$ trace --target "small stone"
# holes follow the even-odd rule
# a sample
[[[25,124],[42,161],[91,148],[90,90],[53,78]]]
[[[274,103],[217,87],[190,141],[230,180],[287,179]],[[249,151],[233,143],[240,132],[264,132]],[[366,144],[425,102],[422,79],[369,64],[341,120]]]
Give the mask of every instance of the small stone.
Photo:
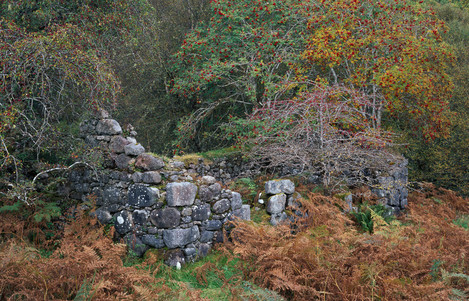
[[[129,156],[138,156],[143,153],[145,152],[145,148],[140,144],[134,144],[133,143],[126,145],[124,148],[125,154]]]
[[[218,196],[221,192],[221,185],[218,183],[217,183],[210,185],[209,188],[212,193],[212,194],[214,197]]]
[[[280,193],[269,198],[267,204],[266,211],[271,214],[281,213],[284,209],[285,211],[286,200],[286,196],[284,193]]]
[[[288,220],[288,215],[284,212],[281,213],[273,214],[270,219],[270,224],[274,226],[276,226],[282,223],[283,223]]]
[[[142,153],[137,157],[135,165],[136,168],[140,168],[146,171],[155,171],[160,169],[164,167],[164,163],[162,159],[153,156],[153,155],[146,153]]]
[[[184,208],[183,209],[181,213],[182,216],[188,216],[192,215],[192,211],[193,212],[191,208],[186,207]]]
[[[213,211],[218,214],[225,212],[230,209],[231,204],[229,200],[225,199],[223,199],[217,202],[213,205]]]
[[[174,267],[179,267],[184,264],[185,264],[185,257],[183,251],[180,249],[176,249],[174,250],[168,250],[165,254],[165,256],[164,263],[169,266]]]
[[[123,137],[119,135],[120,136],[116,136],[112,137],[112,138],[109,145],[109,149],[111,152],[118,153],[123,153],[124,151],[124,147],[130,143],[128,140]]]
[[[101,224],[107,224],[112,220],[112,216],[110,212],[106,210],[100,209],[99,209],[95,211],[92,216],[95,216]]]
[[[185,256],[190,257],[196,254],[197,252],[198,251],[194,248],[185,248],[187,249],[183,249],[183,251],[185,255]]]
[[[204,243],[213,241],[214,233],[213,231],[209,231],[203,230],[200,237],[200,242]]]
[[[206,220],[209,218],[211,213],[209,204],[202,204],[204,205],[200,205],[192,207],[192,219],[197,221],[201,221]]]
[[[142,242],[154,248],[162,248],[165,246],[164,242],[162,238],[159,238],[154,235],[143,235],[142,238]]]
[[[203,176],[201,180],[203,184],[208,185],[214,184],[216,183],[216,179],[214,177],[210,176]]]
[[[198,257],[201,258],[202,258],[207,256],[211,248],[211,246],[207,243],[202,243],[199,245],[198,252]]]
[[[118,122],[116,120],[110,119],[103,119],[98,122],[98,123],[96,127],[96,132],[97,130],[98,135],[117,135],[122,134],[122,129]]]
[[[134,172],[136,173],[133,173],[131,177],[133,182],[136,183],[141,183],[143,179],[142,180],[143,176],[143,173],[139,172]]]
[[[124,154],[119,154],[114,160],[116,165],[119,169],[124,170],[128,169],[130,162],[132,159]]]
[[[143,173],[142,177],[142,181],[143,183],[152,184],[157,184],[161,183],[161,176],[159,172],[155,171],[151,171]]]
[[[136,210],[132,213],[132,217],[134,224],[144,225],[147,223],[149,215],[147,211],[145,210]]]
[[[206,221],[202,222],[202,227],[206,230],[212,231],[214,230],[218,230],[222,228],[222,222],[219,220],[208,220],[210,221]]]

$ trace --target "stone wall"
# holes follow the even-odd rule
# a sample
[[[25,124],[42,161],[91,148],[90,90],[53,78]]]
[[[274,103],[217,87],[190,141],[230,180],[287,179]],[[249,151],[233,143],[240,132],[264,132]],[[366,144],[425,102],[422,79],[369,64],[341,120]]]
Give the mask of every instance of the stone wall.
[[[388,166],[382,169],[365,167],[361,170],[350,172],[351,176],[343,175],[343,181],[351,188],[367,184],[373,193],[379,198],[380,202],[396,213],[405,208],[408,202],[407,199],[408,193],[407,189],[408,177],[407,160],[402,157],[395,160],[390,160]],[[294,175],[299,175],[300,171],[288,167],[287,165],[283,168],[275,170],[263,170],[258,166],[253,166],[241,158],[241,156],[232,156],[228,157],[214,159],[211,163],[201,157],[197,163],[186,163],[185,168],[201,175],[207,175],[212,176],[225,183],[240,177],[250,177],[264,173],[276,174],[277,177],[282,177]],[[309,171],[304,177],[308,183],[319,184],[322,182],[322,176],[320,171]]]
[[[105,169],[100,170],[76,169],[69,172],[68,183],[61,192],[81,201],[91,196],[96,200],[97,209],[94,214],[102,224],[114,224],[118,237],[123,239],[137,255],[142,256],[149,247],[167,249],[167,263],[173,265],[190,261],[207,254],[213,243],[223,241],[222,227],[227,221],[237,217],[250,220],[250,205],[242,205],[241,194],[222,188],[213,176],[198,177],[190,173],[178,162],[164,160],[150,153],[146,153],[144,147],[136,141],[134,129],[128,129],[126,136],[118,122],[105,115],[98,119],[86,121],[80,127],[81,136],[90,146],[99,148],[104,158]]]

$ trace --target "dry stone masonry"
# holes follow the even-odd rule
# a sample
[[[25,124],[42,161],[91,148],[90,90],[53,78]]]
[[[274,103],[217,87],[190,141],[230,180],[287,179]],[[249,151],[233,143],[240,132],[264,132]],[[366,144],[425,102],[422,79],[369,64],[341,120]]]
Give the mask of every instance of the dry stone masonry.
[[[150,153],[135,139],[136,133],[130,125],[124,131],[118,122],[110,118],[106,112],[101,112],[100,118],[84,121],[80,127],[81,136],[89,146],[99,149],[104,159],[104,169],[98,172],[88,169],[76,169],[70,172],[68,184],[62,188],[62,192],[78,200],[83,200],[92,195],[96,200],[97,209],[94,214],[102,224],[114,224],[118,237],[123,238],[133,251],[141,257],[149,248],[166,248],[166,263],[175,266],[206,255],[214,243],[223,241],[223,228],[226,222],[237,217],[250,221],[250,205],[243,205],[240,194],[223,188],[218,181],[225,183],[238,177],[251,177],[261,173],[261,169],[250,165],[238,157],[228,158],[219,158],[207,164],[201,157],[197,163],[185,163],[173,160],[164,160]],[[407,162],[403,160],[386,171],[364,169],[361,173],[367,183],[371,183],[372,190],[386,206],[397,212],[407,206]],[[270,224],[277,225],[292,218],[285,213],[285,207],[295,210],[299,196],[295,191],[294,183],[289,180],[273,180],[265,183],[265,198],[266,212],[271,215]],[[290,175],[298,172],[286,168],[279,175]],[[313,174],[310,181],[320,181],[320,174]]]
[[[97,209],[94,213],[101,223],[114,225],[117,233],[137,255],[141,256],[150,248],[167,248],[167,264],[176,266],[206,255],[214,243],[223,241],[223,225],[236,217],[250,221],[250,205],[243,205],[240,194],[221,187],[214,177],[206,176],[197,181],[177,162],[164,162],[161,158],[145,152],[145,148],[136,141],[133,129],[127,130],[126,136],[118,122],[105,115],[100,119],[90,120],[83,123],[80,128],[82,138],[92,147],[99,147],[108,157],[105,161],[106,169],[96,172],[88,169],[74,170],[69,174],[69,185],[63,188],[63,192],[76,199],[84,199],[92,195],[96,198]]]

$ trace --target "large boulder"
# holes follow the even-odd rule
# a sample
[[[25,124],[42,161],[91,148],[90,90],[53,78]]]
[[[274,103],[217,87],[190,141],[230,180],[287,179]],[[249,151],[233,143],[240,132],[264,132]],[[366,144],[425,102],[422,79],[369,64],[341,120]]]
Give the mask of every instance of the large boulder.
[[[148,187],[141,184],[134,184],[129,187],[128,194],[128,199],[127,203],[132,206],[135,207],[148,207],[154,205],[156,202],[156,196],[154,190]]]
[[[153,155],[147,153],[143,153],[139,155],[138,154],[135,165],[136,168],[140,168],[146,171],[153,171],[158,170],[164,167],[164,163],[162,159],[153,156]]]
[[[150,218],[152,222],[156,227],[161,228],[170,228],[178,226],[180,223],[181,217],[180,213],[177,209],[173,208],[163,208],[165,209],[161,209],[153,211]]]
[[[112,119],[103,119],[98,122],[98,123],[96,127],[97,134],[100,135],[118,135],[122,134],[122,129],[121,127],[117,121]]]
[[[273,180],[265,183],[265,190],[266,194],[271,195],[272,195],[283,193],[288,194],[293,194],[295,190],[295,186],[293,182],[289,180]]]
[[[152,184],[160,184],[162,179],[160,173],[156,171],[149,171],[142,174],[142,181],[143,183]]]
[[[191,183],[187,182],[183,182],[181,183],[169,183],[166,187],[166,200],[168,206],[189,206],[193,204],[197,193],[197,186]]]

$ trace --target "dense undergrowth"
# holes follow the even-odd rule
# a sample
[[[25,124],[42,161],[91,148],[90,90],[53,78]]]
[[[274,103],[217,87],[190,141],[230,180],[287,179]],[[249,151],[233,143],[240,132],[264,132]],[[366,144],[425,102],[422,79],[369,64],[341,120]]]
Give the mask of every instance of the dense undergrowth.
[[[161,251],[151,250],[141,260],[127,255],[126,246],[112,241],[113,229],[100,226],[79,209],[70,213],[72,217],[55,225],[55,236],[45,237],[44,225],[37,225],[13,213],[0,214],[1,235],[0,251],[0,300],[283,300],[321,300],[465,300],[469,294],[468,286],[469,276],[467,254],[469,247],[468,225],[469,202],[451,191],[427,185],[419,191],[411,194],[407,210],[396,219],[384,219],[364,192],[361,197],[368,200],[373,231],[367,231],[355,216],[344,213],[346,204],[342,199],[309,192],[302,202],[303,217],[297,220],[293,228],[286,226],[273,227],[264,223],[248,222],[236,222],[228,242],[202,260],[185,266],[180,270],[164,266]],[[308,192],[309,187],[298,187],[299,192]]]

